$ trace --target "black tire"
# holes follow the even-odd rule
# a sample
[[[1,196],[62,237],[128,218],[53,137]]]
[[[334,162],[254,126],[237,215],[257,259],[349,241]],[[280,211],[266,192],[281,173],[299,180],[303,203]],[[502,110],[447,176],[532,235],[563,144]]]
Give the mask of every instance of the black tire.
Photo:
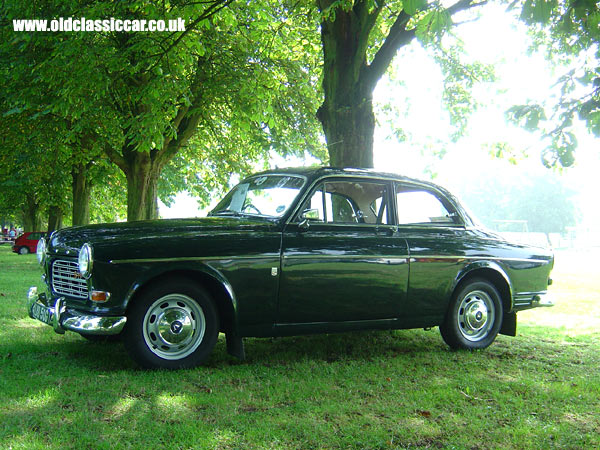
[[[24,246],[19,248],[18,253],[21,255],[29,254],[30,253],[28,248]]]
[[[124,345],[133,359],[142,367],[152,369],[159,368],[172,369],[196,367],[207,359],[217,341],[219,329],[219,319],[215,305],[208,293],[200,286],[184,278],[175,278],[150,286],[144,290],[131,306],[127,316],[127,322],[123,334]]]
[[[80,332],[80,336],[90,342],[97,343],[105,343],[120,342],[122,339],[122,334],[112,335],[99,335],[81,334]]]
[[[469,350],[486,348],[494,341],[502,325],[503,309],[501,298],[496,288],[490,283],[482,279],[473,279],[458,288],[454,294],[445,318],[440,328],[440,332],[444,341],[453,349],[465,349]]]

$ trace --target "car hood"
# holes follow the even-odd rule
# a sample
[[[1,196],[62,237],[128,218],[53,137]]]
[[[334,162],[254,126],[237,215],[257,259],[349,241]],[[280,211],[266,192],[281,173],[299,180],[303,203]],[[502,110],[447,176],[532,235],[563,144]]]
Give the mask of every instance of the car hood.
[[[214,233],[229,232],[239,232],[274,231],[278,226],[278,222],[262,218],[240,217],[208,217],[206,218],[180,219],[167,219],[99,224],[73,227],[60,230],[52,234],[48,247],[48,253],[72,256],[77,256],[80,248],[85,242],[97,247],[118,245],[129,241],[155,239],[177,239]]]

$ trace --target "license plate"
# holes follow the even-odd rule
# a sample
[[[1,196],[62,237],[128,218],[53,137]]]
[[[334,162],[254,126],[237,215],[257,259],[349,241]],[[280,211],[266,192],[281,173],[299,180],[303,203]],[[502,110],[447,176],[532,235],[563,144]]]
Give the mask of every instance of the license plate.
[[[38,303],[33,303],[31,311],[32,317],[38,320],[47,324],[51,324],[51,317],[50,312],[48,308]]]

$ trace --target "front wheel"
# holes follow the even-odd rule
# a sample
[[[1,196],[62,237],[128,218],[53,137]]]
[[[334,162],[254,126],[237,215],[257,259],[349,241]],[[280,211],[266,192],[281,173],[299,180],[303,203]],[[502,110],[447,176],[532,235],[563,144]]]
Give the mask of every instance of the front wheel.
[[[213,301],[203,288],[185,279],[177,279],[149,287],[131,307],[124,332],[124,343],[132,358],[145,368],[164,368],[171,369],[196,367],[208,358],[217,340],[219,328],[219,318]]]
[[[444,321],[440,327],[440,331],[443,339],[452,349],[482,349],[488,347],[495,339],[502,325],[503,309],[500,295],[493,285],[483,279],[473,279],[458,290],[453,297]]]
[[[23,247],[19,248],[18,252],[20,255],[24,255],[29,253],[29,249],[26,247]]]

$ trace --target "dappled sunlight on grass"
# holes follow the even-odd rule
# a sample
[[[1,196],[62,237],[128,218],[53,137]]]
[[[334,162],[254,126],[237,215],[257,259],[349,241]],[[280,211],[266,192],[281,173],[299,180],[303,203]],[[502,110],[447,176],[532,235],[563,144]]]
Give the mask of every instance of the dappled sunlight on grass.
[[[87,448],[112,450],[116,448],[303,449],[504,448],[600,448],[600,343],[597,281],[591,277],[569,279],[568,264],[554,270],[555,283],[549,290],[560,292],[556,307],[519,313],[518,337],[502,336],[487,350],[470,352],[450,351],[436,329],[364,332],[265,339],[246,339],[247,360],[240,361],[226,354],[223,335],[205,367],[173,372],[139,370],[129,359],[122,345],[90,343],[73,333],[58,335],[50,328],[26,318],[23,304],[29,282],[40,280],[34,263],[26,260],[9,289],[1,280],[0,330],[0,448]],[[0,262],[11,257],[0,250]]]

